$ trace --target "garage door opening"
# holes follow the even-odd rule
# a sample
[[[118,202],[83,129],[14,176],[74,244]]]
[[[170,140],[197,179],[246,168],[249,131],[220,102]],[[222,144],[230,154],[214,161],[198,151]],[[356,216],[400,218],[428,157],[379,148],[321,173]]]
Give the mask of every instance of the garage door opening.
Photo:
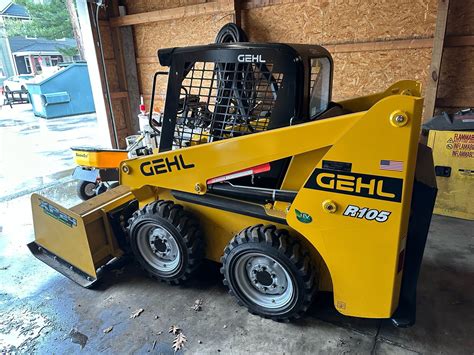
[[[70,180],[75,164],[71,147],[78,146],[98,146],[110,148],[112,144],[103,91],[103,85],[95,43],[94,29],[98,24],[85,0],[83,1],[51,2],[43,4],[33,2],[20,5],[12,1],[2,2],[0,12],[0,91],[0,164],[4,167],[0,172],[0,202],[56,184],[62,179]],[[39,28],[45,20],[52,23],[48,31]],[[50,12],[54,5],[55,12],[53,17]]]

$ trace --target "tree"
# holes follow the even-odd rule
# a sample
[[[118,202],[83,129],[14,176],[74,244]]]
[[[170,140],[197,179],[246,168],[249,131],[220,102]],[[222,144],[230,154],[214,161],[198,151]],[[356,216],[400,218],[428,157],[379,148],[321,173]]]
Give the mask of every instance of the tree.
[[[82,42],[78,28],[77,14],[75,12],[75,8],[72,0],[67,0],[68,4],[63,0],[53,0],[43,3],[36,3],[32,0],[16,0],[15,2],[25,7],[28,11],[31,19],[26,21],[12,18],[7,19],[6,26],[8,36],[21,36],[38,37],[50,39],[75,38],[78,45],[81,57],[83,57]],[[72,6],[74,11],[75,16],[71,18],[71,13],[67,5]],[[76,29],[73,32],[73,22]]]
[[[84,47],[82,39],[81,34],[80,26],[76,9],[75,2],[74,0],[66,0],[66,6],[69,14],[73,32],[81,58],[83,59],[85,58],[84,53]]]

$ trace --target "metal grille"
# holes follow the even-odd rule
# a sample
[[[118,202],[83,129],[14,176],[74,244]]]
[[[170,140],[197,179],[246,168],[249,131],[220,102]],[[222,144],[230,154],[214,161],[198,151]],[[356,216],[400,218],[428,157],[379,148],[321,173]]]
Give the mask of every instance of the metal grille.
[[[274,73],[272,63],[251,63],[245,64],[233,63],[196,62],[187,68],[182,84],[174,134],[173,149],[195,145],[263,131],[268,128],[278,91],[283,79],[283,73]]]

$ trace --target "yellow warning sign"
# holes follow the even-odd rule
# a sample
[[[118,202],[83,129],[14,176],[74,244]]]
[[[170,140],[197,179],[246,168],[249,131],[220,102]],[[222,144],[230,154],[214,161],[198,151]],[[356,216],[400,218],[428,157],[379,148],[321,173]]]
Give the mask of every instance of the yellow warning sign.
[[[451,155],[458,158],[474,158],[474,133],[466,132],[460,132],[454,134],[453,138],[448,139],[446,146],[446,148],[452,150]]]

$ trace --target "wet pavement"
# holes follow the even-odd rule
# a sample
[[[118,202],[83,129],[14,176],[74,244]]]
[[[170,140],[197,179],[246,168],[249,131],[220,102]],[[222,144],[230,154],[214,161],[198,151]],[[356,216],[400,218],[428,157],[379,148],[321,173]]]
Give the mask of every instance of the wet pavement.
[[[230,353],[293,354],[472,354],[474,347],[474,267],[473,222],[434,215],[420,278],[418,300],[418,321],[414,327],[407,329],[395,329],[388,321],[372,320],[344,317],[333,308],[329,294],[321,294],[304,319],[292,324],[276,323],[250,314],[236,304],[226,291],[216,264],[206,264],[197,278],[185,286],[175,287],[154,281],[145,276],[133,261],[119,263],[109,268],[96,289],[91,290],[83,289],[31,256],[26,245],[33,237],[29,196],[24,196],[0,204],[0,353],[97,353],[172,354],[173,335],[167,332],[171,325],[179,326],[187,339],[184,352],[192,354]],[[66,206],[71,206],[79,202],[74,191],[74,182],[61,181],[55,186],[40,192]],[[202,310],[197,312],[192,307],[197,299],[202,299]],[[129,318],[138,309],[144,310],[137,318]]]
[[[35,117],[30,104],[15,105],[11,108],[5,105],[0,111],[0,167],[0,202],[27,192],[32,192],[39,187],[46,186],[52,186],[59,179],[71,174],[71,170],[74,166],[73,155],[69,147],[83,145],[100,145],[97,120],[95,114],[83,115],[52,119],[46,119]]]

